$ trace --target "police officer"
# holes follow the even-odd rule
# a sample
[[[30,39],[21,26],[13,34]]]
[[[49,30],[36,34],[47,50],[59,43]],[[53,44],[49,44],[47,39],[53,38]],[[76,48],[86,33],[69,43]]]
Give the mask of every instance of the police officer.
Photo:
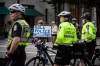
[[[9,7],[10,13],[10,17],[13,22],[14,22],[11,29],[10,28],[8,39],[8,45],[7,49],[8,51],[6,53],[6,59],[10,59],[11,61],[10,62],[11,66],[25,66],[25,62],[26,58],[25,48],[28,44],[28,39],[30,35],[30,30],[31,30],[29,25],[28,24],[23,18],[24,12],[25,12],[25,8],[20,4],[14,4]]]
[[[93,49],[95,49],[96,41],[96,29],[95,25],[91,22],[91,14],[88,12],[87,12],[85,13],[81,16],[82,20],[83,18],[84,24],[82,28],[82,34],[81,38],[83,42],[86,42],[86,46],[88,54],[88,57],[91,61],[93,53]]]
[[[71,54],[71,46],[73,46],[73,44],[77,42],[76,28],[75,28],[73,24],[69,22],[71,15],[71,13],[67,11],[63,11],[59,14],[58,15],[60,18],[61,25],[60,23],[59,28],[57,35],[57,38],[53,46],[55,48],[57,48],[57,52],[54,63],[54,66],[60,66],[61,65],[66,66],[70,64]]]

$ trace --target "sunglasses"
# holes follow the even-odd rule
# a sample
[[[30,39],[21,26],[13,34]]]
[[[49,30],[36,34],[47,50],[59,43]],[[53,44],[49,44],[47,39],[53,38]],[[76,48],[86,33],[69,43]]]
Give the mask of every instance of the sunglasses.
[[[10,13],[15,13],[17,11],[10,11]]]

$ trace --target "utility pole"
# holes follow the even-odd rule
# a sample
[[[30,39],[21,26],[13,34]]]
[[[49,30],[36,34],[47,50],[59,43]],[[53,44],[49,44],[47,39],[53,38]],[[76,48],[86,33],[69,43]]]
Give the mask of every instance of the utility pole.
[[[18,5],[20,2],[20,0],[17,0]]]

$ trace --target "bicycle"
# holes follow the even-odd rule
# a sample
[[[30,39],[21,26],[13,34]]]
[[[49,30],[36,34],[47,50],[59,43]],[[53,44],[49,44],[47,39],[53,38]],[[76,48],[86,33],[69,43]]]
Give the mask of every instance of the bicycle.
[[[100,66],[100,49],[98,48],[97,47],[94,51],[94,55],[92,59],[92,62],[94,66]],[[96,45],[96,46],[100,46],[100,45]]]
[[[72,60],[70,64],[72,66],[80,66],[80,62],[83,61],[84,65],[85,66],[93,66],[92,61],[87,58],[86,56],[87,54],[86,49],[86,45],[85,44],[77,43],[78,44],[74,44],[72,48],[73,52],[72,50],[72,58],[73,62]]]
[[[47,51],[51,52],[51,53],[55,54],[57,53],[51,50],[48,49],[52,47],[46,46],[41,42],[42,43],[38,42],[40,40],[35,40],[35,43],[40,43],[36,46],[41,48],[39,49],[41,50],[37,50],[37,52],[36,57],[31,58],[26,64],[26,66],[45,66],[46,65],[46,61],[42,55],[45,54],[46,54],[48,60],[50,61],[51,65],[50,66],[52,65],[53,66],[54,63],[49,54]],[[49,66],[49,65],[48,64],[48,66]]]

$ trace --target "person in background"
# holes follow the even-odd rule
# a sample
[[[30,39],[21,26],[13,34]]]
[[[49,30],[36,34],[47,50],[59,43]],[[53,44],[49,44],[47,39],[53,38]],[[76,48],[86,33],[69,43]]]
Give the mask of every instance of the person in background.
[[[96,22],[94,21],[91,22],[96,26]]]
[[[42,20],[38,20],[37,23],[37,25],[44,26],[44,21]]]
[[[53,21],[51,25],[51,29],[52,37],[52,42],[54,45],[54,43],[56,39],[58,28],[58,27],[54,21]]]
[[[10,17],[13,23],[13,24],[9,32],[8,40],[7,45],[8,43],[7,50],[5,58],[8,60],[10,60],[9,64],[11,65],[9,66],[25,66],[26,56],[25,47],[28,46],[28,40],[30,36],[30,33],[31,29],[29,25],[24,19],[23,17],[24,17],[25,10],[25,6],[24,8],[21,4],[12,4],[9,8],[10,13]]]
[[[78,29],[79,24],[77,23],[77,19],[76,18],[72,18],[72,24]]]
[[[81,26],[77,23],[77,19],[76,18],[72,18],[72,23],[76,28],[77,34],[77,38],[80,39],[81,37]]]
[[[44,26],[44,21],[42,20],[38,20],[37,22],[37,26]],[[46,42],[45,40],[47,39],[44,37],[38,37],[39,41],[40,39],[42,43],[43,42],[44,45]]]
[[[92,22],[96,28],[96,35],[97,33],[97,26],[95,21],[92,21]]]
[[[45,47],[46,41],[46,37],[38,37],[36,38],[38,41],[39,42],[34,45],[36,46],[38,50],[41,50],[41,45],[38,44],[43,44]],[[37,25],[38,26],[44,26],[44,21],[42,20],[38,20]],[[48,59],[45,53],[43,53],[43,54],[46,64],[48,64]]]
[[[5,37],[4,36],[5,39],[8,38],[8,29],[7,24],[5,24],[4,29],[4,35]]]
[[[60,21],[61,25],[60,23],[59,28],[57,35],[57,38],[53,46],[53,48],[57,48],[57,53],[55,57],[54,64],[54,66],[61,66],[59,65],[65,66],[69,66],[70,64],[71,56],[72,48],[73,44],[77,42],[77,38],[76,29],[74,25],[70,22],[69,21],[71,17],[71,13],[67,11],[63,11],[59,14],[57,15],[60,17]]]

